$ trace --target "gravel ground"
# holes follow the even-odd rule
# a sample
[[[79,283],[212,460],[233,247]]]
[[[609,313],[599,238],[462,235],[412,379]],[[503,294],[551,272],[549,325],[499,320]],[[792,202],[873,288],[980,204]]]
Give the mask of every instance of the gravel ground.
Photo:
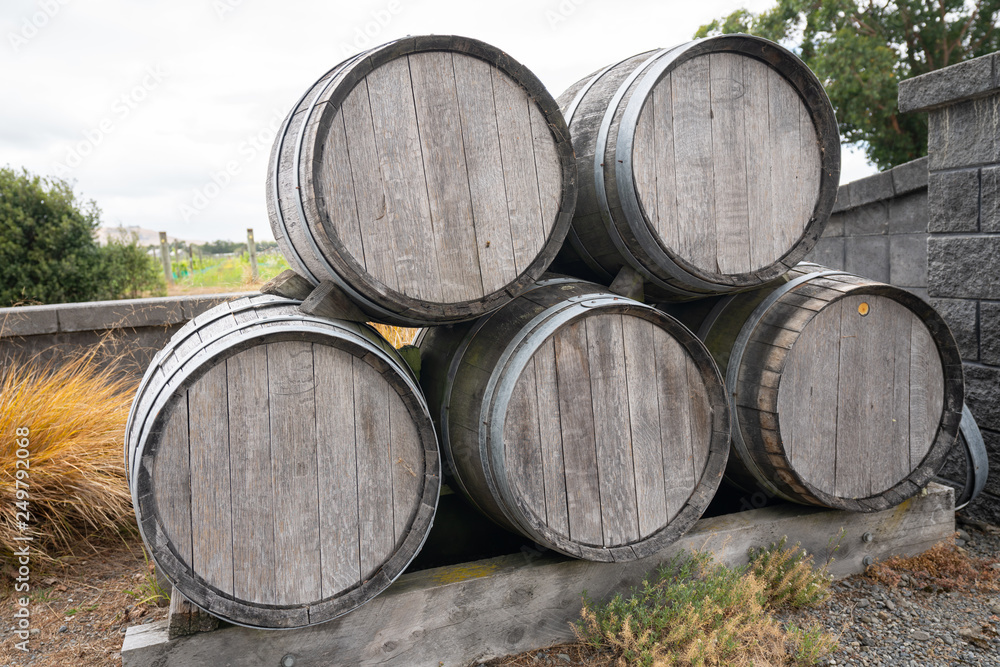
[[[972,590],[943,591],[934,587],[915,588],[914,581],[903,572],[900,584],[894,587],[866,581],[864,577],[854,576],[836,583],[832,586],[833,597],[820,607],[797,613],[788,619],[800,624],[815,623],[840,636],[839,648],[825,663],[831,665],[891,665],[895,667],[917,667],[945,665],[1000,665],[1000,593]],[[971,556],[994,559],[1000,557],[1000,530],[962,524],[956,543]]]

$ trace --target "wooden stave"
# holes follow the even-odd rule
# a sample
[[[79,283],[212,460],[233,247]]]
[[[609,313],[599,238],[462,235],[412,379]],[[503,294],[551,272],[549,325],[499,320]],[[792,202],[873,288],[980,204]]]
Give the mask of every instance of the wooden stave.
[[[709,353],[689,330],[663,312],[604,290],[598,285],[571,278],[552,278],[542,281],[509,305],[474,322],[431,329],[419,340],[422,362],[421,382],[440,436],[450,482],[477,509],[503,528],[524,535],[539,544],[569,556],[604,562],[634,560],[652,555],[676,540],[694,524],[710,503],[720,483],[729,449],[729,414],[722,381]],[[516,354],[529,358],[554,330],[544,325],[566,317],[566,310],[580,301],[596,302],[604,299],[606,303],[592,307],[618,308],[631,315],[647,313],[656,317],[692,356],[704,382],[711,405],[712,431],[708,462],[690,497],[676,516],[653,535],[630,544],[616,547],[598,547],[570,541],[534,523],[515,507],[497,464],[500,453],[485,440],[472,441],[462,433],[481,424],[488,413],[495,416],[505,406],[484,404],[488,382],[475,382],[474,375],[487,376],[498,382],[515,382],[521,371],[503,373],[516,367],[511,359],[499,365],[508,346],[519,345]],[[453,411],[453,396],[466,397],[459,409]],[[530,324],[549,313],[547,321]],[[501,428],[490,418],[492,431]],[[485,328],[488,335],[477,335]]]
[[[323,279],[333,280],[373,320],[390,324],[413,327],[448,324],[474,319],[501,306],[522,292],[541,277],[556,256],[569,230],[577,195],[576,164],[568,129],[556,102],[533,73],[501,50],[478,40],[459,36],[431,35],[404,38],[375,47],[337,65],[317,81],[291,110],[272,147],[268,171],[267,200],[272,229],[282,252],[297,271],[316,285]],[[303,198],[298,179],[301,172],[305,174],[301,187],[306,189],[312,179],[306,167],[321,150],[317,132],[305,137],[304,130],[329,123],[354,86],[379,65],[401,56],[425,51],[453,51],[480,59],[501,70],[527,91],[529,98],[543,114],[554,137],[561,168],[563,185],[557,218],[540,252],[526,269],[512,282],[482,298],[456,303],[438,303],[409,297],[378,282],[336,241],[321,220],[314,202]],[[295,182],[281,176],[284,163],[299,165],[294,170]],[[284,147],[291,134],[297,135],[294,146]],[[314,113],[313,105],[323,108]]]
[[[734,442],[726,472],[726,483],[748,492],[761,491],[793,502],[858,512],[874,512],[888,509],[915,495],[934,477],[957,438],[964,402],[964,387],[961,357],[951,332],[941,316],[928,304],[908,291],[842,271],[831,270],[815,264],[802,262],[778,284],[713,300],[709,313],[689,311],[688,324],[700,320],[698,335],[706,344],[727,380],[727,391],[731,398],[741,391],[752,392],[752,383],[746,382],[746,364],[730,369],[733,361],[741,355],[739,337],[751,335],[768,313],[757,311],[768,297],[791,285],[813,287],[817,280],[831,282],[829,289],[841,293],[831,299],[830,304],[851,295],[886,295],[911,310],[927,327],[940,355],[944,380],[944,402],[937,432],[925,457],[909,474],[886,491],[863,498],[850,498],[827,493],[806,481],[784,457],[777,417],[760,417],[764,413],[732,400]],[[760,431],[773,427],[779,436],[776,441],[767,439]],[[739,447],[736,438],[744,438],[745,447]],[[735,389],[730,381],[735,375],[738,379]],[[747,404],[758,399],[753,396],[746,398]],[[780,459],[784,465],[776,466],[773,459]],[[682,321],[684,307],[678,304]],[[677,305],[668,309],[676,314]],[[789,351],[782,358],[782,363],[788,357]]]
[[[630,266],[645,277],[647,294],[660,301],[681,301],[753,289],[778,279],[807,255],[822,234],[836,199],[840,170],[839,132],[830,102],[816,76],[795,56],[775,43],[747,35],[727,35],[697,40],[671,48],[639,54],[578,81],[557,99],[567,116],[577,155],[580,178],[577,212],[567,241],[553,265],[553,269],[608,284],[622,267]],[[741,274],[708,273],[697,268],[666,246],[652,231],[637,198],[631,164],[635,124],[644,99],[635,94],[640,87],[653,88],[646,78],[657,73],[657,80],[680,64],[696,56],[719,52],[734,52],[763,61],[784,76],[795,88],[810,114],[818,135],[822,165],[819,195],[811,217],[797,243],[778,260],[759,270]],[[602,111],[609,113],[609,93],[602,88],[601,78],[608,78],[613,102],[620,99],[612,116],[603,117]],[[600,128],[608,134],[603,143],[598,135],[598,117],[606,127]],[[633,79],[626,78],[645,66],[648,71]],[[619,133],[624,116],[630,125]],[[591,86],[601,94],[591,94]]]
[[[396,355],[386,354],[368,339],[380,336],[364,324],[285,315],[266,317],[208,343],[195,354],[187,357],[170,382],[161,387],[148,410],[154,418],[138,421],[134,427],[142,430],[135,450],[131,455],[135,467],[130,478],[130,488],[140,532],[158,567],[197,606],[229,622],[255,628],[294,628],[324,622],[346,613],[372,599],[402,574],[425,542],[433,520],[440,489],[440,459],[436,436],[426,404],[408,366]],[[306,341],[352,347],[365,354],[365,360],[378,366],[383,377],[393,386],[406,388],[399,396],[410,413],[423,415],[416,426],[423,445],[425,472],[418,508],[406,536],[391,555],[367,581],[322,600],[290,605],[250,603],[218,590],[193,572],[167,538],[156,511],[151,476],[151,468],[157,443],[152,441],[152,451],[146,451],[151,436],[162,429],[183,392],[212,367],[211,362],[218,362],[256,345],[284,340]]]

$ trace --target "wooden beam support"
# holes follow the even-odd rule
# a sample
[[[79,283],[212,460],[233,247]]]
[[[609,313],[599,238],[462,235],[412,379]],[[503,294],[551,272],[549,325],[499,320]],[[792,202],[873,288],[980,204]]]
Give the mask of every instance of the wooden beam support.
[[[358,308],[336,284],[331,281],[323,281],[308,295],[300,306],[300,310],[304,313],[321,317],[359,322],[367,322],[373,319]]]
[[[166,621],[128,628],[122,652],[124,667],[177,667],[200,664],[229,664],[237,655],[241,664],[279,665],[290,654],[296,667],[336,664],[401,666],[423,664],[464,667],[485,654],[508,655],[573,639],[568,623],[578,617],[584,588],[597,600],[639,583],[648,570],[682,550],[712,551],[716,561],[732,566],[747,562],[747,548],[765,546],[786,535],[790,544],[798,543],[821,564],[831,557],[830,572],[839,578],[863,571],[866,557],[878,558],[919,553],[954,534],[954,491],[933,483],[922,493],[889,510],[873,513],[852,513],[790,504],[704,519],[676,543],[649,558],[625,563],[600,563],[576,560],[538,551],[528,544],[518,554],[411,573],[400,577],[385,593],[351,613],[324,624],[296,630],[265,631],[234,627],[170,640]],[[863,539],[867,532],[874,538],[869,543]]]
[[[261,286],[260,291],[261,293],[284,297],[301,301],[307,298],[314,287],[308,280],[301,276],[291,269],[287,269],[277,276]]]

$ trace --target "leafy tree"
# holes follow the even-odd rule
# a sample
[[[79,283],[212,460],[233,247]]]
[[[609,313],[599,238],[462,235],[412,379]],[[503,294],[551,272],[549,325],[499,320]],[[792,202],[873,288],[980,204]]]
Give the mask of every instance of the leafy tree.
[[[134,231],[127,239],[122,231],[118,236],[109,236],[108,245],[101,248],[104,263],[103,267],[105,298],[113,299],[122,298],[136,298],[145,294],[166,295],[166,288],[162,266],[155,256],[150,255],[148,249],[138,245],[138,236]]]
[[[926,154],[927,136],[925,114],[900,114],[896,103],[898,81],[1000,50],[1000,0],[777,0],[777,6],[757,15],[742,9],[699,28],[695,37],[743,32],[758,35],[781,43],[797,54],[815,72],[824,85],[837,114],[842,140],[863,146],[869,160],[883,170]]]
[[[100,210],[93,201],[80,202],[67,182],[57,179],[47,179],[7,167],[0,169],[0,306],[28,303],[57,303],[120,298],[154,288],[149,280],[148,265],[140,263],[139,256],[146,257],[135,242],[115,242],[105,247],[99,246],[94,235],[100,224]]]

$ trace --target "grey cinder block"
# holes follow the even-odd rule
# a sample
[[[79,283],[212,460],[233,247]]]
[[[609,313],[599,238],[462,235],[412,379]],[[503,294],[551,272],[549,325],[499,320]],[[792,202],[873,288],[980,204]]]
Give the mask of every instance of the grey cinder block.
[[[954,297],[980,299],[1000,299],[1000,254],[1000,235],[937,236],[932,234],[928,239],[928,285],[932,297]]]
[[[976,164],[989,164],[1000,162],[1000,135],[996,127],[996,119],[1000,117],[1000,93],[984,98],[964,102],[929,112],[928,150],[930,171],[963,167]]]
[[[859,236],[845,238],[845,270],[865,277],[884,282],[889,282],[889,240],[887,236]]]
[[[898,106],[901,113],[928,109],[970,98],[984,95],[1000,87],[1000,83],[994,78],[1000,54],[990,54],[941,69],[900,82],[898,90]]]
[[[928,229],[928,196],[926,190],[919,190],[896,198],[889,202],[889,217],[888,230],[889,234],[908,233],[926,233]]]
[[[929,176],[928,191],[928,230],[932,232],[974,232],[979,230],[979,208],[980,180],[978,168],[957,171],[941,172],[931,172]]]
[[[977,361],[979,356],[979,338],[977,304],[975,300],[957,299],[933,299],[929,302],[943,318],[948,325],[956,341],[961,355],[964,360]]]
[[[986,364],[1000,366],[1000,302],[992,301],[981,301],[980,306],[980,361]],[[998,468],[998,477],[1000,477],[1000,468]]]
[[[889,256],[889,282],[897,286],[912,287],[927,287],[927,267],[926,234],[898,234],[888,236],[890,245]]]

